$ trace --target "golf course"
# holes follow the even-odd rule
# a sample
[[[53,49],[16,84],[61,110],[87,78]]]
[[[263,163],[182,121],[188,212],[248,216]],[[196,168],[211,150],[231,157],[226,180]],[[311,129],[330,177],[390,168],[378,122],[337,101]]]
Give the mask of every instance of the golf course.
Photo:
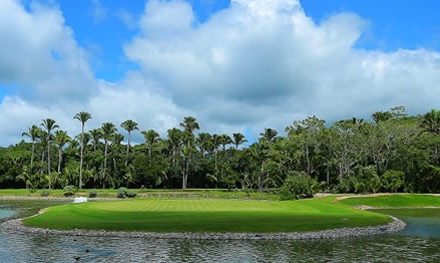
[[[300,232],[315,231],[348,227],[358,227],[383,225],[392,221],[388,215],[357,209],[358,205],[381,208],[432,207],[440,207],[440,197],[428,195],[389,195],[373,197],[355,198],[337,198],[333,196],[293,201],[257,200],[201,199],[141,199],[114,201],[91,202],[79,204],[67,204],[50,207],[40,214],[24,220],[24,224],[31,227],[66,230],[77,229],[119,231],[167,232],[238,232],[272,233],[281,232]]]

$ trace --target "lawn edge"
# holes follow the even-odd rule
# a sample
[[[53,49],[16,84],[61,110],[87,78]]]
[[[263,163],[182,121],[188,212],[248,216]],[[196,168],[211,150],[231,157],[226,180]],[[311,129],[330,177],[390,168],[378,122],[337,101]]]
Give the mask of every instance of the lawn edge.
[[[385,225],[345,228],[339,228],[326,230],[303,232],[288,232],[266,233],[217,233],[213,232],[199,233],[187,232],[171,233],[149,232],[106,231],[102,230],[84,230],[80,229],[70,230],[60,230],[41,228],[30,227],[24,225],[22,219],[13,219],[3,222],[0,227],[5,230],[20,234],[37,234],[41,235],[70,236],[105,237],[130,238],[161,239],[200,240],[298,240],[321,239],[327,239],[348,238],[393,233],[401,231],[406,227],[406,223],[396,217],[390,216],[393,221]]]

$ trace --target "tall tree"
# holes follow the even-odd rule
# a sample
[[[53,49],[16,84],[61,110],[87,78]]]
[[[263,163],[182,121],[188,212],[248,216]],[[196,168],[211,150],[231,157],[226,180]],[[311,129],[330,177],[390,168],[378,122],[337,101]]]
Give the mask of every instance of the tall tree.
[[[50,159],[51,159],[50,154],[51,136],[51,132],[55,129],[59,128],[59,127],[56,123],[56,121],[50,118],[46,118],[48,119],[43,119],[41,125],[45,129],[47,134],[46,133],[47,153],[47,161],[48,175],[49,177],[51,172]],[[50,184],[49,187],[50,189]]]
[[[277,137],[278,132],[274,129],[270,128],[265,128],[264,132],[262,133],[260,133],[260,139],[266,142],[270,143],[274,141]]]
[[[148,150],[149,164],[151,164],[153,147],[155,143],[157,143],[160,138],[160,135],[155,131],[151,129],[149,130],[140,132],[143,134],[145,142],[146,145]]]
[[[93,150],[96,151],[99,144],[99,142],[102,137],[102,130],[100,129],[94,129],[89,132],[89,133],[91,136],[93,146]]]
[[[103,123],[101,128],[102,132],[102,136],[104,140],[104,158],[103,177],[103,186],[105,189],[105,181],[107,178],[107,168],[108,150],[109,142],[111,141],[114,134],[117,130],[114,124],[109,122],[105,122],[107,123]]]
[[[191,163],[192,155],[194,151],[194,132],[199,129],[199,125],[195,118],[190,116],[188,117],[184,117],[184,118],[183,122],[179,125],[184,129],[184,139],[186,140],[186,144],[183,150],[184,156],[184,168],[182,171],[182,189],[186,189],[187,187],[187,182]]]
[[[432,109],[432,110],[424,115],[421,123],[422,128],[426,131],[433,134],[438,135],[440,134],[440,110]]]
[[[125,120],[121,125],[121,127],[127,131],[128,135],[128,139],[126,155],[126,159],[125,166],[129,165],[128,164],[130,152],[131,140],[131,134],[134,130],[138,130],[138,123],[132,120]]]
[[[61,173],[61,166],[63,158],[62,153],[63,155],[63,149],[64,147],[71,139],[67,133],[66,131],[57,130],[55,133],[54,141],[57,146],[58,150],[58,165],[57,172],[60,173]]]
[[[35,125],[32,125],[28,130],[28,132],[23,132],[22,135],[23,136],[29,137],[31,139],[32,147],[31,152],[30,169],[30,173],[32,173],[33,167],[34,158],[35,152],[35,144],[42,132],[40,128]]]
[[[212,148],[212,140],[211,142],[212,136],[208,133],[199,133],[197,138],[197,142],[198,146],[202,155],[202,156]]]
[[[247,141],[244,135],[240,133],[233,133],[233,142],[235,146],[235,147],[238,151],[239,146],[242,144],[247,142]]]
[[[81,112],[76,113],[74,117],[74,119],[79,120],[81,123],[81,131],[80,150],[80,160],[79,179],[79,187],[81,190],[82,186],[83,168],[84,150],[84,131],[85,123],[89,120],[91,119],[91,114],[87,112],[83,111],[79,111]]]
[[[182,142],[183,132],[180,130],[176,128],[172,128],[167,131],[167,137],[169,145],[169,150],[171,157],[171,164],[172,170],[176,170],[177,159]]]

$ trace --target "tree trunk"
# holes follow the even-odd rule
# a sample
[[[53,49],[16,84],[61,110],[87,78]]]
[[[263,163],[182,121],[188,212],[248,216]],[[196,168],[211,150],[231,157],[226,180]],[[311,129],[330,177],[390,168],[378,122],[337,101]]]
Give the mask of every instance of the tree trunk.
[[[108,144],[107,140],[105,140],[105,144],[104,159],[103,177],[103,188],[105,188],[105,180],[107,176],[106,177],[107,161],[108,148]]]
[[[44,162],[45,155],[44,152],[44,147],[42,147],[41,160],[41,164],[45,163]],[[44,172],[44,167],[42,166],[40,170],[40,171],[41,176]]]
[[[30,172],[32,175],[33,163],[34,157],[35,145],[35,141],[32,141],[32,146],[31,159],[30,168]]]
[[[47,151],[48,157],[47,155],[48,164],[48,168],[49,184],[49,189],[51,189],[50,176],[51,171],[50,160],[50,142],[49,144],[50,132],[48,135],[47,143],[48,143],[47,147]]]
[[[125,167],[127,167],[129,158],[130,150],[131,133],[129,130],[128,132],[128,142],[127,146],[126,155]]]
[[[82,184],[83,166],[84,148],[84,125],[82,122],[81,135],[80,153],[80,163],[79,180],[79,189],[82,189]]]
[[[311,171],[311,166],[309,154],[309,149],[307,145],[306,150],[306,154],[307,170],[307,174],[310,175]]]
[[[183,170],[183,176],[182,185],[182,189],[187,189],[188,172],[189,164],[189,160],[186,160],[185,162],[185,166]]]
[[[263,164],[265,163],[262,163],[261,166],[260,172],[258,178],[258,190],[259,192],[263,192],[263,179],[262,179],[264,172],[264,168]]]
[[[218,171],[218,151],[219,150],[215,149],[215,173],[219,172]]]
[[[61,172],[62,155],[62,150],[60,146],[58,153],[58,166],[57,171],[59,175]]]
[[[115,171],[114,174],[115,174],[117,168],[116,163],[116,161],[114,157],[112,158],[114,170]],[[116,183],[115,185],[116,178],[113,178],[112,181],[112,186],[115,190],[116,187]]]

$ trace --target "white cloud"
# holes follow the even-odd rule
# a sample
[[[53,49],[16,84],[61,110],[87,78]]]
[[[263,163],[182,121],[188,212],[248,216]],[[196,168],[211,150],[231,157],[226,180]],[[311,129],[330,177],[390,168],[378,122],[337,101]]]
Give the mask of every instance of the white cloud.
[[[76,111],[87,110],[94,115],[89,127],[97,127],[102,121],[113,121],[118,124],[128,118],[136,119],[143,129],[154,128],[164,133],[166,129],[176,125],[186,115],[193,115],[199,120],[203,129],[214,132],[251,131],[256,135],[265,127],[273,127],[281,130],[296,119],[315,114],[328,119],[347,118],[353,115],[365,117],[372,112],[403,104],[413,112],[420,113],[438,105],[440,74],[440,53],[424,49],[387,52],[376,50],[362,50],[354,46],[362,35],[368,22],[354,14],[337,14],[318,24],[305,14],[297,0],[233,0],[229,7],[213,15],[207,22],[199,23],[190,5],[182,0],[166,1],[148,0],[144,13],[138,22],[140,33],[124,46],[126,57],[140,66],[140,72],[129,72],[117,84],[95,79],[83,50],[76,42],[72,30],[66,26],[60,10],[36,4],[27,12],[18,1],[4,0],[0,8],[0,37],[7,40],[0,50],[0,84],[12,84],[24,87],[15,97],[6,97],[0,104],[0,122],[14,125],[0,127],[0,144],[13,143],[26,127],[46,116],[54,116],[65,129],[79,133],[79,125],[71,118]]]
[[[19,1],[9,0],[3,0],[0,9],[0,34],[2,41],[2,45],[0,49],[0,82],[8,84],[12,83],[23,88],[22,96],[29,99],[36,99],[47,102],[60,98],[76,99],[86,97],[93,93],[94,80],[84,52],[75,42],[72,30],[64,25],[64,18],[59,10],[35,3],[31,3],[31,12],[27,12],[21,5]]]

